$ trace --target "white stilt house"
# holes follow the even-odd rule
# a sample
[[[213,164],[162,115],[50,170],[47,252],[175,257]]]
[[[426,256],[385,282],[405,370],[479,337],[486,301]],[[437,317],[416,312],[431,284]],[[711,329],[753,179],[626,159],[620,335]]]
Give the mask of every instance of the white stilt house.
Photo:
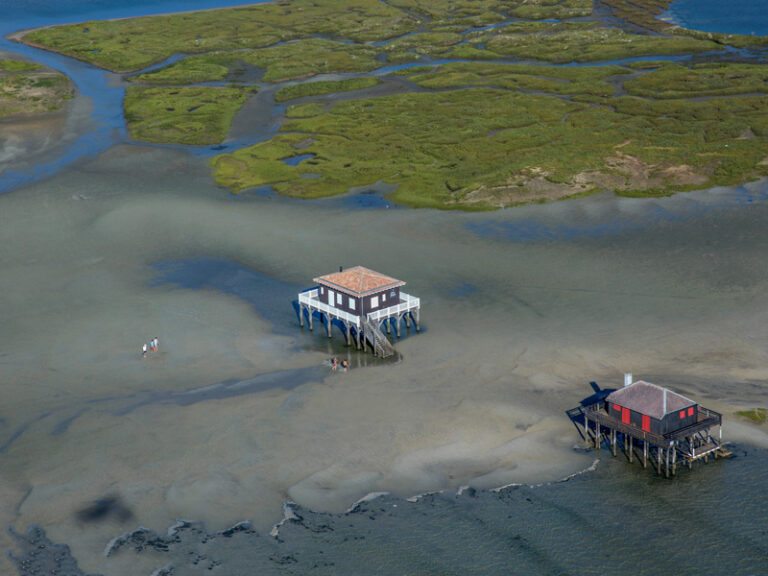
[[[413,323],[418,333],[420,327],[419,320],[420,300],[400,290],[406,283],[361,266],[356,267],[314,278],[315,287],[298,294],[300,323],[303,328],[306,314],[311,331],[313,327],[312,316],[316,313],[325,321],[328,337],[332,337],[332,325],[335,320],[343,328],[347,345],[351,344],[353,337],[358,350],[370,342],[375,354],[388,356],[394,353],[394,348],[380,329],[385,325],[388,335],[394,322],[398,339],[401,333],[401,324],[404,320],[407,328]]]

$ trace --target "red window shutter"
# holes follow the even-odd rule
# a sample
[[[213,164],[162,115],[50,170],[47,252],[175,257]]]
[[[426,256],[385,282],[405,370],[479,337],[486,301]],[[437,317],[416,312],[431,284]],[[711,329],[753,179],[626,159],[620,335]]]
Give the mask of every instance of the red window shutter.
[[[681,410],[679,414],[680,419],[684,419],[686,414],[686,412],[685,410]]]
[[[629,424],[630,422],[630,410],[626,408],[622,408],[622,423]]]
[[[617,405],[619,404],[614,404],[614,409],[617,410],[621,410],[621,406]]]
[[[642,415],[642,430],[650,432],[650,416],[646,415]]]
[[[687,412],[688,416],[693,416],[694,414],[694,409],[693,407],[689,407]]]

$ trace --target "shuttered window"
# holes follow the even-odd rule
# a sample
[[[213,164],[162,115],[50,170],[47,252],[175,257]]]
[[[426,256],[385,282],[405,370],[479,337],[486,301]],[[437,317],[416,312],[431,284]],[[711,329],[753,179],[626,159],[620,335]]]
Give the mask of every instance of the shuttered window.
[[[693,416],[694,414],[694,407],[689,407],[687,412],[688,416]]]
[[[686,411],[685,410],[681,410],[679,414],[680,419],[684,419],[686,415]]]
[[[645,431],[650,432],[650,416],[646,415],[642,415],[642,429]]]
[[[622,408],[622,423],[629,424],[630,422],[630,410],[626,408]]]

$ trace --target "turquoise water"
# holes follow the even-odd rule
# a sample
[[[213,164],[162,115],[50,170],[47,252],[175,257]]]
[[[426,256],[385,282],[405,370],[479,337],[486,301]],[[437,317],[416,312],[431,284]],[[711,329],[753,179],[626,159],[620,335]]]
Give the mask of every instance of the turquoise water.
[[[670,8],[662,14],[661,18],[672,22],[683,27],[702,31],[763,36],[768,35],[768,0],[674,0]]]

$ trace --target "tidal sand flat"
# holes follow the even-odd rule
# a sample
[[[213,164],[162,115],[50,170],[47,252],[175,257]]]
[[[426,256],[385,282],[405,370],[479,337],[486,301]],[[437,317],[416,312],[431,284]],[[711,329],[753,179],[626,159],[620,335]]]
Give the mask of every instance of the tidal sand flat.
[[[624,370],[667,385],[728,415],[727,438],[766,444],[765,432],[729,417],[738,409],[765,405],[764,297],[768,278],[762,263],[768,206],[765,183],[656,200],[599,197],[485,215],[377,208],[350,210],[342,199],[304,202],[265,195],[232,196],[215,187],[195,158],[180,151],[121,146],[82,166],[1,197],[4,395],[14,407],[3,412],[3,521],[20,531],[38,523],[53,541],[69,544],[83,571],[116,574],[150,573],[159,567],[155,555],[102,555],[111,538],[142,525],[161,534],[179,518],[203,521],[209,531],[223,530],[247,518],[264,537],[282,517],[286,499],[316,511],[342,512],[369,492],[387,492],[400,497],[470,485],[477,489],[557,480],[592,465],[593,455],[574,449],[580,439],[563,412],[592,392],[587,382],[616,387]],[[343,347],[340,332],[332,339],[300,330],[292,301],[313,276],[360,263],[404,279],[423,303],[423,333],[399,340],[400,363],[369,362]],[[129,512],[84,521],[82,511],[111,497]],[[331,355],[349,355],[355,367],[347,373],[332,373],[323,361]],[[160,352],[141,358],[141,343],[158,335]]]

